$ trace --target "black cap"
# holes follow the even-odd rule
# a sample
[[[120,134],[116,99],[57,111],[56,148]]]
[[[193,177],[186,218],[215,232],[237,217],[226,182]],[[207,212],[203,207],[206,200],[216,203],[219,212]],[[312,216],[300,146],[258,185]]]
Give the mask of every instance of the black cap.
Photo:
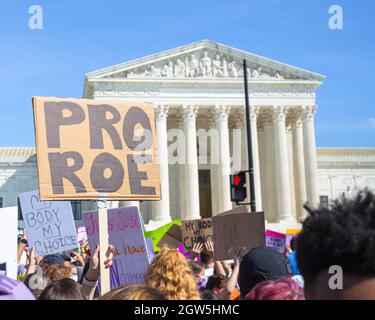
[[[60,265],[64,265],[64,258],[59,254],[52,254],[44,257],[43,262],[48,265],[56,265],[54,264]]]
[[[239,284],[242,297],[243,296],[250,292],[255,285],[265,280],[275,280],[285,278],[293,272],[290,266],[289,261],[286,257],[274,249],[266,246],[259,246],[251,250],[244,256],[240,265],[239,278]]]

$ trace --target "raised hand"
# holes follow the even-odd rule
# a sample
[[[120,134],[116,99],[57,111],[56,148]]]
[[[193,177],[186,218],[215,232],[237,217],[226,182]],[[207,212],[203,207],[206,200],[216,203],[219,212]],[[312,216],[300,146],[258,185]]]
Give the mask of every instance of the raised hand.
[[[168,244],[164,242],[164,243],[161,244],[160,249],[169,249],[169,248]]]
[[[205,246],[208,253],[212,256],[213,256],[214,252],[214,245],[213,241],[209,240],[205,242]]]
[[[94,252],[91,257],[90,260],[89,271],[88,269],[87,276],[88,280],[93,281],[98,280],[98,279],[100,275],[100,254],[99,256],[100,249],[99,245],[97,245]],[[105,268],[109,268],[112,264],[112,261],[115,249],[113,245],[109,245],[106,254],[106,259],[104,262]]]
[[[203,243],[197,242],[198,243],[194,243],[193,246],[191,255],[191,259],[195,259],[196,257],[200,255],[204,248],[204,247]]]
[[[78,262],[80,266],[84,266],[85,264],[84,258],[81,255],[74,251],[70,252],[72,253],[74,259]]]

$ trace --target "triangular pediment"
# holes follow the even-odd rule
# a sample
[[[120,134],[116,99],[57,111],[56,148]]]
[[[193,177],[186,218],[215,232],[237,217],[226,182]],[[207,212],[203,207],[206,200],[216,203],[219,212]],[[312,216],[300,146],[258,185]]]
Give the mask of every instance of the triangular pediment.
[[[159,53],[86,74],[87,79],[111,79],[115,78],[126,79],[208,79],[243,78],[243,60],[246,59],[248,66],[248,76],[250,79],[269,80],[309,80],[322,81],[324,76],[292,66],[240,50],[207,40],[203,40],[195,43]]]

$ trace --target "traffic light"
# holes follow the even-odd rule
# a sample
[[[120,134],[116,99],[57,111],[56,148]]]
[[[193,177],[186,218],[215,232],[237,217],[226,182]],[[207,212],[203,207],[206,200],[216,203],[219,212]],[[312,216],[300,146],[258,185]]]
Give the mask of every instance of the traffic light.
[[[231,193],[231,201],[232,201],[237,203],[245,200],[247,196],[246,187],[246,171],[241,171],[236,174],[232,175],[230,175]]]

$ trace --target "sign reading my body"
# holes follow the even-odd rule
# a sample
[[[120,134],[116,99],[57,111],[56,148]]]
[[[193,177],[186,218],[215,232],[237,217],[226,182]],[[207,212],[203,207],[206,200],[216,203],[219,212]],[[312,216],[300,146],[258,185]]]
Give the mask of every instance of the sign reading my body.
[[[183,244],[185,249],[190,251],[196,243],[204,243],[208,241],[212,241],[212,223],[211,219],[202,219],[200,220],[184,221],[183,226],[184,227],[183,232]]]
[[[62,223],[59,217],[59,207],[53,207],[51,202],[48,201],[44,202],[40,202],[36,196],[31,196],[31,207],[34,211],[25,213],[25,221],[28,228],[36,230],[42,233],[44,241],[37,240],[34,244],[36,250],[39,255],[47,254],[53,251],[59,250],[63,251],[65,247],[73,245],[76,241],[76,235],[62,235],[61,229]]]

